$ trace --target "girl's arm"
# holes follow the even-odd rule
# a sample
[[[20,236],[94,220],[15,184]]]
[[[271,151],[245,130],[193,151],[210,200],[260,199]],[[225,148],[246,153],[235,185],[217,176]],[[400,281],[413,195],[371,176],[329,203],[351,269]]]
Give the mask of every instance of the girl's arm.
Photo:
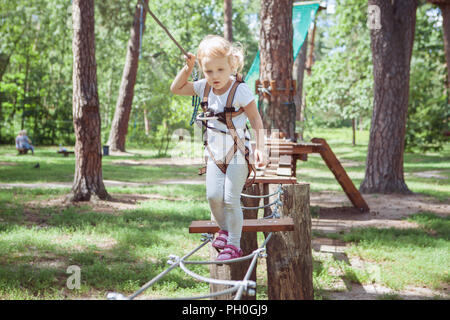
[[[262,167],[268,164],[267,157],[266,153],[264,149],[265,144],[264,141],[264,130],[262,120],[257,108],[255,101],[254,100],[244,107],[245,114],[246,114],[250,122],[252,128],[255,134],[256,144],[256,148],[254,152],[256,165],[258,167]]]
[[[191,96],[196,94],[194,90],[193,83],[188,81],[188,79],[192,72],[195,64],[196,57],[192,54],[188,57],[185,56],[186,64],[180,71],[172,83],[170,89],[172,93],[179,95],[184,95]]]

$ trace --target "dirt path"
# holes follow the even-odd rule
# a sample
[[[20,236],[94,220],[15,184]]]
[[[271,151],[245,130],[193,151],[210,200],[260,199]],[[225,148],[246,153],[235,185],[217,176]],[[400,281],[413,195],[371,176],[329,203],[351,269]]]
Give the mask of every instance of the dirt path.
[[[417,228],[418,224],[404,220],[407,217],[420,212],[430,212],[440,216],[450,216],[450,202],[442,203],[431,197],[418,194],[412,195],[363,195],[371,210],[367,213],[361,213],[354,209],[343,192],[319,192],[311,194],[310,203],[316,217],[312,219],[312,229],[321,233],[324,237],[314,238],[312,245],[315,255],[324,255],[337,260],[343,260],[352,267],[367,271],[374,266],[356,257],[348,257],[345,252],[347,243],[325,237],[327,233],[338,233],[348,231],[353,228],[365,227],[388,228]],[[389,298],[408,300],[420,300],[437,298],[442,299],[450,299],[447,287],[442,290],[434,290],[423,287],[408,287],[402,290],[398,291],[373,283],[369,285],[350,283],[343,280],[337,284],[327,293],[327,298],[334,300],[371,300]],[[343,278],[344,274],[336,274]]]
[[[440,216],[446,216],[450,215],[450,202],[442,203],[431,197],[419,194],[407,195],[398,194],[382,195],[375,194],[367,195],[363,195],[370,209],[369,213],[361,213],[352,206],[346,195],[342,192],[319,192],[311,194],[310,201],[310,205],[320,218],[313,218],[313,229],[318,230],[325,233],[330,232],[334,233],[347,230],[358,227],[374,227],[387,228],[391,227],[400,228],[413,228],[418,226],[414,223],[402,220],[411,215],[421,212],[430,212]]]

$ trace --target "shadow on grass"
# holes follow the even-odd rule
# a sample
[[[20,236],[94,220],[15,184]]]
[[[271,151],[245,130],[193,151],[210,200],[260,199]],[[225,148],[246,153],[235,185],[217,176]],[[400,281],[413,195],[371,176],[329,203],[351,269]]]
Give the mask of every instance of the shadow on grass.
[[[39,297],[56,298],[96,294],[91,291],[122,291],[131,293],[168,267],[166,261],[169,254],[176,254],[181,256],[199,244],[195,236],[187,234],[189,224],[194,220],[205,219],[210,216],[205,202],[156,200],[143,203],[137,209],[125,210],[114,214],[94,211],[88,206],[57,208],[32,208],[41,220],[28,221],[30,217],[25,205],[2,198],[0,220],[0,296],[8,298],[13,296],[28,299]],[[194,293],[204,289],[204,284],[199,283],[180,271],[174,270],[155,287],[170,295],[177,295],[176,290],[181,288]],[[82,288],[77,291],[66,290],[66,281],[69,276],[65,270],[70,265],[79,265],[82,273]],[[196,272],[206,275],[208,269],[201,266],[193,266]],[[14,276],[10,276],[14,270],[20,270]]]

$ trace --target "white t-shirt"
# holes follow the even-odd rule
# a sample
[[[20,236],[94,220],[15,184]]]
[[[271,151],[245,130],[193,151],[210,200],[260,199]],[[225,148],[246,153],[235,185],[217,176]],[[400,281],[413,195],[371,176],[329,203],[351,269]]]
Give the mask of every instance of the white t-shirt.
[[[224,134],[208,129],[207,131],[208,145],[213,155],[216,160],[224,161],[224,160],[229,149],[233,147],[234,143],[230,134]],[[246,106],[254,99],[254,95],[249,87],[246,83],[241,83],[237,88],[232,104],[236,112],[242,107]],[[208,98],[208,108],[212,109],[216,114],[224,111],[229,93],[236,79],[232,78],[233,81],[228,90],[223,95],[216,95],[211,88]],[[231,119],[232,120],[239,138],[244,139],[244,132],[246,132],[245,136],[250,139],[249,131],[245,131],[247,120],[248,119],[245,113],[243,113]],[[202,100],[206,83],[206,79],[202,79],[194,82],[194,91],[200,98]],[[208,120],[208,126],[213,127],[222,131],[228,132],[227,126],[223,123],[217,120]],[[252,149],[249,140],[245,140],[245,144],[252,155]],[[243,155],[238,148],[237,155],[239,158],[243,159]],[[205,156],[209,156],[209,152],[205,149]]]

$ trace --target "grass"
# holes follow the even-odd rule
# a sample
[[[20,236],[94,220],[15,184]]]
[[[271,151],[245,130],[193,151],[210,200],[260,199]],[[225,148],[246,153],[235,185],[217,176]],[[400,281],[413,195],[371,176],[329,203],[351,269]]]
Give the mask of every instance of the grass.
[[[399,290],[409,286],[424,286],[434,289],[442,289],[443,284],[450,284],[450,279],[448,272],[450,268],[450,219],[427,213],[411,216],[408,220],[419,223],[420,229],[397,229],[393,228],[385,229],[370,228],[352,231],[342,236],[342,240],[354,243],[347,252],[351,255],[356,255],[365,261],[376,263],[379,272],[377,282],[395,290]]]
[[[187,234],[187,227],[192,220],[209,219],[209,210],[205,197],[205,185],[167,184],[146,184],[164,179],[182,179],[189,180],[197,178],[197,166],[158,166],[119,164],[120,160],[145,160],[155,157],[155,151],[132,150],[130,155],[103,157],[103,179],[143,184],[108,187],[108,192],[117,197],[126,194],[143,195],[141,202],[132,209],[111,210],[98,210],[90,203],[73,206],[58,205],[44,206],[45,202],[62,197],[69,192],[74,170],[74,157],[65,158],[56,153],[56,147],[38,147],[34,156],[17,156],[13,146],[0,146],[0,183],[43,183],[39,188],[16,187],[0,190],[0,299],[53,299],[104,298],[108,291],[131,293],[167,267],[166,261],[169,254],[183,255],[199,245],[199,236]],[[408,218],[420,226],[416,229],[354,229],[350,233],[326,235],[350,243],[343,256],[322,255],[313,252],[315,299],[327,299],[329,291],[344,290],[351,283],[377,283],[398,291],[411,285],[440,289],[449,283],[449,220],[429,213],[421,213]],[[448,179],[434,179],[416,175],[418,172],[438,170],[440,175],[450,178],[450,149],[447,145],[441,154],[405,154],[405,179],[411,190],[431,196],[440,201],[448,201],[450,190]],[[346,165],[347,172],[357,187],[363,179],[367,149],[368,132],[357,133],[357,146],[351,147],[351,130],[347,129],[314,130],[309,136],[326,138],[339,159]],[[208,292],[208,285],[194,280],[176,268],[145,293],[152,297],[175,297],[199,295]],[[298,176],[300,180],[310,182],[312,192],[328,190],[341,191],[340,186],[318,155],[309,155],[308,161],[298,163]],[[66,270],[71,264],[81,267],[81,287],[77,290],[69,290],[66,285],[69,275]],[[262,264],[258,269],[258,299],[267,299],[265,268]],[[193,266],[192,270],[204,276],[209,276],[208,266]],[[344,258],[364,260],[365,269],[349,264]],[[44,183],[65,182],[67,187],[49,189]],[[208,259],[208,249],[197,253],[194,259]],[[379,299],[401,299],[397,293],[383,295]],[[314,218],[318,216],[318,209],[313,207],[311,211]],[[40,169],[32,168],[39,161]]]
[[[31,213],[30,209],[18,210],[19,206],[8,209],[15,202],[3,200],[1,204],[0,225],[0,280],[0,295],[1,299],[58,298],[68,294],[71,298],[87,296],[94,293],[94,297],[103,298],[106,291],[133,292],[152,277],[167,268],[166,261],[169,254],[183,255],[197,246],[199,242],[197,237],[186,234],[186,227],[191,221],[206,218],[208,214],[206,203],[195,200],[179,201],[157,200],[145,202],[137,209],[114,214],[92,211],[88,205],[57,210],[53,208],[39,209]],[[187,295],[205,290],[205,285],[193,280],[177,269],[171,273],[162,283],[155,286],[148,294]],[[69,265],[78,265],[82,270],[82,285],[80,290],[71,293],[66,287],[67,275],[65,271]],[[58,288],[57,292],[50,294],[41,290],[46,289]],[[40,223],[30,224],[31,215]],[[207,274],[207,270],[199,268],[200,273]]]
[[[314,270],[316,287],[325,298],[332,287],[343,280],[347,287],[352,283],[364,285],[373,284],[384,286],[395,292],[384,297],[392,299],[398,296],[397,292],[410,287],[424,287],[436,290],[442,290],[450,284],[450,277],[448,273],[450,269],[450,218],[437,216],[433,214],[424,212],[410,216],[407,220],[418,224],[418,228],[399,229],[393,228],[357,228],[342,234],[326,234],[330,238],[338,239],[349,244],[345,251],[345,256],[350,260],[355,259],[362,262],[362,266],[357,264],[353,265],[345,260],[326,257],[316,254],[314,258],[315,266]]]
[[[450,144],[446,144],[440,153],[433,153],[421,154],[405,153],[404,158],[404,173],[406,183],[412,192],[419,193],[431,196],[443,202],[449,199],[450,191],[450,183],[448,182],[450,178]],[[369,136],[369,131],[357,132],[356,146],[351,146],[351,130],[346,128],[341,129],[312,129],[312,132],[305,136],[305,140],[309,141],[311,137],[320,137],[326,139],[331,148],[344,167],[347,173],[358,189],[364,178]],[[311,191],[322,191],[327,190],[338,191],[342,190],[331,171],[329,171],[319,154],[309,154],[306,162],[300,161],[297,165],[297,177],[303,181],[311,183]],[[422,177],[416,174],[420,172],[435,171],[437,170],[440,175],[448,179],[442,179]]]

